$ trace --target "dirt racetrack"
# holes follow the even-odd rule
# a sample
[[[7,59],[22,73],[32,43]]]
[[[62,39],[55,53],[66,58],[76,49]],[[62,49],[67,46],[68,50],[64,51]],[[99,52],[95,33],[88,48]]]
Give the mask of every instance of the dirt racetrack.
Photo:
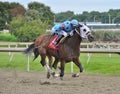
[[[45,73],[33,72],[12,72],[0,71],[0,94],[120,94],[120,76],[111,76],[99,75],[81,74],[81,76],[76,78],[72,78],[71,75],[72,74],[65,74],[64,79],[62,82],[59,78],[55,78],[51,77],[50,79],[46,79],[46,75]]]

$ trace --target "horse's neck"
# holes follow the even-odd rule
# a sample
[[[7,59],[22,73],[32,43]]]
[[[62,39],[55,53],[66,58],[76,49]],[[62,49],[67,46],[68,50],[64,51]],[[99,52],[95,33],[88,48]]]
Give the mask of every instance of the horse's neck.
[[[77,49],[75,48],[79,49],[80,48],[80,44],[82,40],[82,39],[76,32],[72,37],[68,38],[66,42],[66,45],[69,45],[67,46],[71,48],[74,49],[72,48]]]

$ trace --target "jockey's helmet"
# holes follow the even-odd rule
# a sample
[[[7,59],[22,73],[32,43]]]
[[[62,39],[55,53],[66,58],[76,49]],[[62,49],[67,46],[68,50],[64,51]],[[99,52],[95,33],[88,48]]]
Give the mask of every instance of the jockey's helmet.
[[[79,22],[75,19],[73,19],[72,21],[71,19],[71,23],[74,27],[78,27],[79,26]]]
[[[71,25],[70,21],[65,21],[64,23],[63,21],[64,27],[65,32],[66,31],[70,31],[71,30],[70,26],[71,28],[70,24]]]

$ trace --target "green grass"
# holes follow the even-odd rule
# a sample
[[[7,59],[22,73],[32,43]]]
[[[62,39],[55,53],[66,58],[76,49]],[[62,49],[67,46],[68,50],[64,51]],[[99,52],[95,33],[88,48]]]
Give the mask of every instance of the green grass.
[[[22,53],[13,53],[13,57],[11,61],[10,62],[11,54],[10,56],[8,52],[5,53],[1,52],[0,55],[0,70],[11,70],[26,71],[27,70],[26,65],[27,67],[27,56]],[[45,69],[40,65],[39,60],[40,62],[39,58],[34,61],[32,61],[33,57],[32,55],[30,58],[30,70],[33,71],[42,71]]]
[[[86,63],[87,61],[87,54],[85,54],[81,53],[80,60],[83,65],[84,69],[84,73],[91,74],[98,74],[115,75],[120,75],[120,55],[114,54],[113,53],[111,57],[110,58],[108,54],[93,54],[92,53],[91,58],[88,64]],[[27,67],[27,56],[21,53],[13,53],[13,58],[11,62],[9,61],[10,59],[9,53],[6,53],[0,52],[0,70],[5,70],[10,71],[12,70],[25,71],[27,70],[26,65]],[[38,71],[42,72],[46,70],[43,68],[39,62],[40,62],[40,57],[38,58],[34,61],[32,61],[33,57],[33,55],[31,55],[30,60],[30,71]],[[67,73],[71,71],[71,66],[70,68],[71,63],[67,63],[65,68],[65,72]],[[75,64],[74,67],[74,72],[78,72],[79,70]]]
[[[0,33],[0,41],[15,42],[17,41],[17,39],[13,34],[12,36],[9,32],[7,33]]]
[[[88,64],[84,63],[85,72],[90,73],[105,74],[109,74],[118,75],[116,74],[120,75],[120,55],[115,54],[110,57],[109,56],[108,54],[92,54],[90,61]],[[81,58],[84,62],[85,61],[85,57],[83,56],[81,56]]]

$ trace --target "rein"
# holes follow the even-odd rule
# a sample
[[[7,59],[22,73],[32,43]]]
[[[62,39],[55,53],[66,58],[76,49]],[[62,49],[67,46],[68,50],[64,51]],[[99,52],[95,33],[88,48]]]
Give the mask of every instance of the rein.
[[[79,33],[77,29],[75,29],[76,33],[79,35],[80,35],[80,31]]]

